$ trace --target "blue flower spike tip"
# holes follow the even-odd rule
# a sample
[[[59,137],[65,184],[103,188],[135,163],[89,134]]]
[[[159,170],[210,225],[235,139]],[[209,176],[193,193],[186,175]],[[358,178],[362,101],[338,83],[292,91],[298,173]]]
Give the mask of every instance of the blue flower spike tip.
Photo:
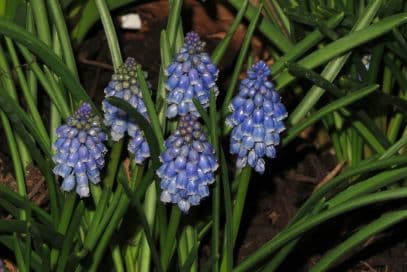
[[[107,140],[107,135],[102,131],[99,117],[93,114],[91,106],[87,103],[83,103],[72,117],[68,118],[67,123],[59,127],[56,132],[57,138],[53,146],[55,153],[53,160],[56,165],[53,170],[55,174],[62,177],[63,181],[61,187],[63,191],[72,191],[75,187],[77,193],[81,198],[90,196],[89,183],[97,184],[101,181],[100,172],[104,165],[104,156],[107,150],[103,142]]]
[[[166,82],[166,88],[168,89],[167,102],[168,105],[166,115],[169,119],[178,115],[183,116],[189,113],[199,117],[199,114],[193,102],[193,98],[197,99],[201,105],[206,109],[209,105],[210,92],[212,88],[217,96],[219,92],[216,83],[219,71],[215,64],[212,61],[208,54],[204,51],[205,47],[205,43],[201,41],[196,32],[192,31],[186,34],[184,44],[180,50],[166,70],[167,79]]]
[[[212,184],[215,179],[214,173],[218,167],[218,165],[212,145],[208,142],[203,130],[202,126],[198,121],[196,116],[191,114],[180,117],[176,131],[165,141],[166,150],[161,155],[159,160],[163,163],[157,171],[157,175],[161,178],[161,201],[167,203],[176,203],[182,212],[187,213],[191,206],[199,205],[201,199],[209,195],[208,184]]]
[[[239,93],[233,99],[230,105],[231,115],[226,119],[226,123],[232,128],[230,139],[230,153],[237,155],[236,167],[240,169],[244,167],[248,164],[259,173],[263,174],[265,170],[265,164],[264,157],[276,158],[276,147],[280,141],[280,133],[286,129],[282,121],[288,116],[285,106],[281,102],[280,96],[276,91],[273,85],[268,79],[270,71],[265,62],[259,61],[252,66],[247,73],[247,77],[241,81],[239,88]]]
[[[134,154],[134,158],[136,163],[140,164],[150,156],[149,146],[142,132],[134,119],[130,118],[128,114],[122,110],[110,104],[105,99],[102,103],[104,114],[105,124],[110,127],[111,135],[113,141],[118,141],[123,138],[126,131],[131,138],[128,145],[128,149],[130,153]],[[112,77],[108,85],[104,91],[106,97],[117,97],[124,100],[130,104],[141,114],[148,120],[148,114],[141,92],[140,87],[137,82],[137,74],[136,70],[137,64],[134,58],[127,58],[125,62]]]

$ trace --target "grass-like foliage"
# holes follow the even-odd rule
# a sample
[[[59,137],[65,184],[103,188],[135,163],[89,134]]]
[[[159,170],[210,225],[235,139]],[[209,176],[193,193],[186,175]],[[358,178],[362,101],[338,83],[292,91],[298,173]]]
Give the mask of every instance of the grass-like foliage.
[[[404,147],[407,143],[407,3],[399,0],[264,0],[255,5],[248,0],[229,0],[230,7],[235,8],[235,18],[226,35],[210,55],[196,33],[184,31],[182,21],[183,0],[170,0],[167,27],[162,29],[160,41],[160,72],[157,86],[151,86],[141,66],[122,56],[111,15],[112,10],[135,1],[121,0],[91,0],[87,1],[57,0],[0,0],[0,129],[11,160],[17,186],[15,191],[0,184],[0,208],[8,216],[0,219],[0,242],[20,271],[197,271],[203,269],[214,271],[275,271],[308,232],[334,217],[365,206],[406,198],[407,158]],[[249,186],[257,186],[252,171],[262,172],[278,158],[278,153],[310,126],[328,136],[338,161],[346,164],[343,171],[318,187],[303,204],[286,228],[241,262],[236,263],[236,246]],[[80,81],[73,46],[82,42],[93,25],[99,21],[103,24],[115,72],[105,92],[104,106],[93,103]],[[342,261],[367,239],[407,218],[407,211],[404,205],[367,223],[329,251],[314,266],[311,271],[325,271]],[[247,29],[226,88],[217,84],[223,74],[218,69],[240,23],[245,24]],[[40,170],[46,185],[49,202],[44,209],[29,200],[26,167],[32,164]],[[269,68],[264,62],[254,62],[249,53],[254,32],[263,37],[273,61]],[[204,240],[211,245],[210,267],[198,267],[199,250]],[[285,105],[285,93],[291,93],[290,105]],[[247,78],[241,81],[238,76],[247,70]],[[68,19],[75,23],[70,32],[67,26]]]

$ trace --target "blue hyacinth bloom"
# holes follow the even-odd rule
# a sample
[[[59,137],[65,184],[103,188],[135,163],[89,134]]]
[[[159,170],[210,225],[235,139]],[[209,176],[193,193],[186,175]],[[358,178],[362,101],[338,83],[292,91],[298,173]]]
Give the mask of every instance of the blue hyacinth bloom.
[[[193,102],[193,98],[197,99],[201,105],[205,108],[209,107],[210,90],[213,89],[217,97],[218,89],[215,82],[217,79],[219,71],[206,52],[204,52],[205,43],[201,41],[197,33],[192,31],[186,34],[184,45],[176,56],[166,70],[166,74],[168,77],[166,81],[166,88],[168,89],[167,100],[168,105],[166,114],[168,118],[172,118],[178,115],[182,116],[191,113],[196,116],[200,116],[197,111]]]
[[[56,130],[57,138],[53,146],[55,153],[53,160],[56,165],[53,170],[56,175],[61,176],[63,180],[61,188],[65,191],[70,191],[75,188],[80,197],[89,197],[89,182],[96,184],[101,181],[100,172],[104,165],[104,156],[107,150],[103,142],[107,140],[107,135],[101,129],[101,124],[99,118],[93,114],[91,106],[87,103],[83,103],[72,117],[68,118],[67,124],[61,126]]]
[[[105,124],[111,128],[111,136],[114,141],[118,141],[123,138],[126,131],[130,137],[130,141],[128,145],[128,149],[135,157],[135,162],[141,164],[144,160],[150,156],[149,146],[142,132],[138,126],[135,120],[131,118],[127,113],[104,100],[102,103],[104,114]],[[127,58],[125,62],[112,77],[112,78],[108,85],[104,90],[106,97],[114,96],[124,100],[130,104],[141,114],[148,120],[147,110],[143,100],[140,88],[137,82],[136,67],[137,64],[133,58]]]
[[[230,152],[237,155],[236,167],[243,168],[248,164],[259,173],[264,173],[265,167],[264,157],[274,158],[276,155],[276,147],[280,141],[279,135],[285,128],[282,120],[287,117],[287,112],[281,101],[280,95],[276,91],[272,83],[268,79],[270,71],[265,62],[259,60],[252,68],[248,70],[247,77],[241,82],[238,95],[234,97],[230,105],[231,115],[226,119],[226,123],[233,128],[231,133],[230,142]]]
[[[165,142],[166,150],[160,155],[161,167],[157,170],[157,174],[161,179],[161,201],[168,203],[177,203],[179,207],[183,212],[187,212],[191,205],[199,205],[201,199],[209,195],[208,184],[214,183],[214,173],[218,166],[212,145],[207,140],[201,125],[195,116],[191,115],[185,115],[180,118],[177,129]]]

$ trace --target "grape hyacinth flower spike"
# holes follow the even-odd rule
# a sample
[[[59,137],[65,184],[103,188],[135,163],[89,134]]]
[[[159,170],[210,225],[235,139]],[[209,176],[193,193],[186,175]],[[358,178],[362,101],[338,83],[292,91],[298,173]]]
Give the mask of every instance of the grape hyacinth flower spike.
[[[157,175],[161,178],[161,201],[168,203],[176,203],[183,212],[188,212],[191,205],[199,205],[201,199],[209,195],[208,184],[214,183],[214,173],[218,166],[212,145],[208,142],[203,130],[202,126],[194,115],[185,115],[180,118],[176,131],[165,141],[166,150],[160,155],[160,161],[163,163],[157,171]]]
[[[282,120],[287,117],[287,111],[273,85],[268,79],[270,71],[265,62],[259,61],[248,70],[247,77],[241,82],[238,95],[234,97],[230,105],[231,115],[226,119],[226,123],[233,128],[230,138],[230,152],[237,155],[236,167],[243,168],[248,164],[258,172],[262,174],[265,170],[265,162],[263,158],[265,156],[273,159],[276,155],[276,147],[280,141],[279,135],[285,128]]]
[[[57,139],[53,145],[55,153],[53,160],[56,165],[53,170],[56,175],[61,176],[63,180],[61,188],[65,191],[72,191],[76,186],[76,191],[80,197],[89,197],[89,181],[94,184],[100,183],[100,172],[104,165],[104,156],[107,150],[103,142],[107,140],[107,135],[101,129],[101,123],[99,117],[93,114],[91,106],[87,103],[83,103],[72,117],[68,117],[67,124],[60,126],[57,130]]]
[[[104,113],[105,123],[107,126],[111,127],[111,136],[114,141],[118,141],[123,138],[126,130],[131,139],[128,145],[128,149],[135,157],[135,162],[141,164],[144,160],[150,156],[149,146],[142,132],[134,119],[131,118],[127,113],[104,100],[102,103]],[[132,105],[135,109],[147,119],[148,119],[147,110],[143,100],[140,88],[137,82],[136,63],[133,58],[127,58],[125,62],[112,77],[112,78],[108,85],[104,91],[107,98],[112,96],[120,98]]]
[[[176,56],[166,70],[166,74],[168,78],[166,82],[166,88],[168,89],[167,102],[168,105],[166,114],[168,118],[172,118],[178,115],[182,116],[191,113],[196,116],[200,116],[197,111],[193,102],[193,98],[197,99],[201,105],[205,108],[209,107],[210,90],[213,89],[216,96],[219,92],[215,82],[218,76],[219,70],[206,52],[204,52],[205,43],[201,41],[196,32],[192,31],[186,34],[184,45]]]

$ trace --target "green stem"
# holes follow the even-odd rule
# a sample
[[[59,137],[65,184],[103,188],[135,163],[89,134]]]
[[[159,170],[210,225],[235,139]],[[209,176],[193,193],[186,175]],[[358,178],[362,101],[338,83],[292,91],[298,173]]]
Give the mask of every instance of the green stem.
[[[221,148],[220,156],[221,154],[221,164],[222,180],[224,196],[224,202],[226,218],[225,228],[224,248],[223,252],[224,252],[221,264],[221,271],[231,271],[233,264],[233,227],[232,222],[233,218],[232,207],[231,192],[229,182],[228,171],[227,164],[224,152]]]
[[[0,117],[8,144],[10,151],[14,169],[17,185],[17,190],[20,196],[25,197],[27,196],[24,175],[24,171],[18,150],[17,144],[10,124],[4,112],[0,110]],[[22,219],[26,218],[23,212],[21,215]]]
[[[120,198],[123,198],[122,187],[120,186],[116,192],[107,209],[102,215],[100,222],[92,221],[92,225],[90,227],[83,245],[84,245],[84,250],[91,251],[96,247],[102,235],[105,228],[109,223],[116,212],[119,208]]]
[[[3,48],[0,45],[0,69],[7,75],[0,78],[0,82],[3,82],[3,86],[4,90],[8,94],[18,103],[18,99],[16,89],[16,87],[12,78],[8,63],[4,54]],[[31,157],[26,146],[18,134],[14,131],[15,139],[17,146],[24,173],[26,167],[32,162]]]
[[[70,115],[71,111],[65,99],[61,93],[56,89],[54,87],[50,82],[51,79],[48,77],[48,73],[44,73],[36,62],[33,56],[26,47],[21,45],[17,45],[20,51],[28,63],[30,63],[30,67],[39,81],[50,98],[53,104],[58,107],[58,110],[61,114],[63,118],[67,118]]]
[[[174,53],[176,49],[175,46],[176,37],[178,29],[180,22],[182,6],[182,0],[173,0],[169,1],[170,11],[168,19],[167,28],[168,37],[171,49],[173,53]]]
[[[66,64],[71,71],[76,77],[78,80],[78,72],[76,66],[75,59],[71,44],[69,35],[66,24],[65,24],[63,12],[59,2],[56,0],[49,0],[47,3],[50,8],[51,14],[53,18],[57,32],[60,43],[62,47],[63,56]]]
[[[36,102],[30,90],[26,79],[21,67],[22,67],[18,58],[13,42],[9,38],[5,38],[8,50],[16,72],[18,80],[24,96],[25,101],[30,112],[32,118],[38,130],[44,141],[50,145],[50,140],[39,112],[37,107]]]
[[[120,141],[114,144],[111,150],[109,158],[109,162],[107,166],[106,174],[103,180],[103,182],[106,187],[107,188],[111,189],[113,186],[120,161],[121,154],[123,147],[123,140]]]
[[[220,212],[220,200],[221,188],[219,174],[216,174],[215,181],[213,185],[212,202],[212,271],[217,272],[219,269],[219,260],[220,256],[219,249],[219,245]],[[210,130],[211,142],[214,148],[215,154],[218,159],[219,152],[219,143],[218,136],[219,138],[217,119],[216,102],[216,98],[215,94],[213,90],[211,90],[210,97],[209,117],[210,119]]]
[[[156,209],[157,196],[156,183],[152,182],[146,193],[144,204],[144,212],[146,217],[147,225],[150,230],[153,229],[155,219]],[[140,262],[141,267],[140,271],[150,271],[151,257],[151,251],[147,239],[145,231],[142,236],[141,245],[141,257]]]
[[[261,22],[258,28],[277,48],[286,53],[290,51],[294,47],[291,41],[285,37],[283,33],[275,26],[272,23],[269,19],[264,17]],[[245,17],[251,22],[255,16],[256,12],[256,7],[249,5],[246,10]],[[238,9],[242,4],[242,0],[228,0],[229,3]]]
[[[176,240],[176,235],[177,231],[181,218],[181,213],[178,207],[174,206],[173,205],[171,212],[169,224],[166,235],[167,235],[165,241],[164,247],[162,251],[161,252],[161,262],[163,270],[163,271],[167,271],[170,261],[171,260],[174,248],[174,244]]]
[[[248,28],[246,33],[234,68],[229,86],[226,92],[226,96],[222,105],[222,112],[223,116],[226,116],[228,112],[228,108],[233,95],[233,93],[237,85],[240,72],[249,50],[251,43],[253,34],[259,20],[261,13],[263,4],[260,4],[255,15]]]
[[[252,171],[251,167],[247,166],[243,168],[238,178],[238,189],[233,210],[233,224],[232,222],[233,230],[232,245],[234,246],[236,241],[241,221],[241,219],[245,202],[249,183],[251,176],[251,171]]]
[[[112,257],[114,265],[115,270],[113,271],[118,272],[125,272],[124,268],[123,259],[122,261],[121,251],[119,246],[116,241],[112,246],[111,244]]]
[[[37,79],[35,75],[31,69],[29,69],[26,74],[27,74],[28,81],[28,85],[30,88],[30,92],[31,92],[34,103],[34,105],[36,105],[38,100],[37,95],[38,91],[37,86],[38,88],[38,83]],[[30,33],[34,35],[35,35],[35,30],[33,14],[31,3],[28,2],[27,5],[26,26],[26,30]]]
[[[242,20],[247,8],[249,1],[250,0],[244,0],[240,7],[239,11],[235,17],[235,18],[226,35],[219,43],[215,50],[213,51],[212,55],[212,59],[215,64],[219,64],[219,63],[224,55],[236,31]]]
[[[115,68],[116,71],[118,68],[122,63],[122,58],[115,29],[113,23],[108,6],[104,0],[95,0],[96,5],[99,12],[102,23],[104,28],[108,43],[112,59],[112,62]]]
[[[75,207],[76,199],[76,194],[75,192],[71,192],[67,194],[67,199],[66,199],[63,207],[61,216],[58,223],[57,231],[62,234],[65,235],[68,229],[69,224],[71,220],[72,214]],[[51,256],[50,260],[51,270],[55,269],[55,267],[57,263],[60,252],[59,250],[53,248],[51,251]]]
[[[110,217],[109,223],[98,241],[95,249],[93,252],[93,258],[91,268],[90,266],[89,271],[97,271],[100,263],[104,255],[105,251],[111,240],[111,238],[118,225],[119,221],[120,221],[127,210],[129,204],[129,200],[126,196],[122,189],[120,190],[119,195],[119,202],[114,212],[112,217]]]

